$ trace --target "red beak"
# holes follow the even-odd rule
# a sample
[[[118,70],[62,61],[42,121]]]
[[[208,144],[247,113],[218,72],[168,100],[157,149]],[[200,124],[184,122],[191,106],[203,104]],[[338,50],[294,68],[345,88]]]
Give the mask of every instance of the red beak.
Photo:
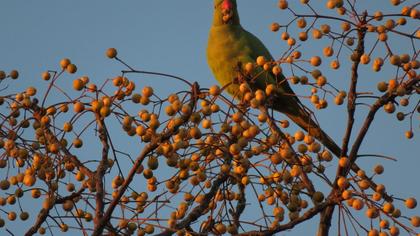
[[[229,10],[229,11],[233,9],[233,2],[232,4],[231,0],[224,0],[224,2],[222,4],[222,10]]]

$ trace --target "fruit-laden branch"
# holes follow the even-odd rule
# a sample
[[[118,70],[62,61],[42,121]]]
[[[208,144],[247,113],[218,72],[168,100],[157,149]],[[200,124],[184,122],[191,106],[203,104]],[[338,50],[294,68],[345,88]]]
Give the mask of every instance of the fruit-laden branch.
[[[275,133],[281,136],[281,140],[285,140],[289,148],[293,149],[291,145],[287,140],[286,136],[285,135],[275,123],[272,119],[272,118],[269,114],[267,109],[265,106],[261,106],[260,111],[265,114],[268,118],[267,122],[271,130]],[[304,183],[310,195],[312,196],[315,191],[315,189],[312,182],[311,181],[308,177],[305,171],[302,171],[301,175],[303,183]],[[293,155],[295,161],[298,163],[300,162],[296,155]],[[292,151],[295,153],[297,152]]]
[[[356,108],[356,100],[357,98],[356,91],[358,79],[358,70],[360,62],[360,59],[363,54],[365,50],[365,45],[366,27],[363,27],[366,23],[367,12],[364,12],[362,16],[360,24],[359,24],[357,33],[358,39],[358,43],[356,48],[351,56],[353,63],[351,71],[351,79],[349,92],[348,97],[348,101],[347,108],[348,118],[346,130],[343,140],[341,153],[341,157],[347,156],[348,149],[351,135],[354,125],[355,120],[354,115]],[[335,206],[335,205],[327,207],[321,214],[318,229],[318,236],[328,235]],[[333,196],[338,191],[337,180],[341,176],[342,171],[340,167],[338,167],[336,177],[334,183],[333,188],[328,196]]]
[[[326,208],[326,207],[331,206],[337,204],[334,200],[328,199],[327,200],[315,206],[307,211],[301,216],[297,218],[294,220],[282,225],[280,225],[274,228],[269,230],[255,231],[243,232],[245,233],[238,234],[238,236],[254,235],[255,236],[266,236],[273,235],[279,232],[291,229],[295,227],[297,225],[310,219]]]
[[[178,128],[188,122],[190,117],[192,113],[187,115],[182,117],[181,116],[182,122],[174,127],[174,129],[171,129],[159,136],[152,139],[152,141],[147,145],[145,147],[141,153],[137,158],[134,164],[127,177],[121,186],[114,199],[110,203],[107,209],[102,218],[95,226],[92,236],[102,235],[104,228],[109,222],[111,218],[115,208],[119,203],[121,198],[133,180],[139,167],[140,167],[146,157],[159,146],[159,144],[168,140],[178,131]],[[198,99],[199,88],[198,84],[194,83],[191,89],[191,97],[190,106],[194,108]]]
[[[178,223],[172,228],[164,231],[156,235],[163,236],[168,236],[174,234],[178,230],[188,228],[190,228],[191,224],[204,214],[206,210],[207,210],[212,199],[214,199],[219,190],[221,185],[228,180],[230,176],[228,171],[227,173],[222,171],[220,175],[219,174],[213,182],[212,186],[209,192],[205,194],[202,203],[197,206],[193,209],[191,211],[182,221]],[[245,198],[244,195],[238,203],[237,212],[235,212],[236,223],[239,222],[239,218],[245,206]],[[227,152],[227,157],[224,164],[230,165],[233,159],[233,156]],[[209,224],[204,230],[211,230],[212,225]],[[230,146],[234,140],[230,140],[230,142],[225,146]],[[203,233],[208,233],[207,231]]]
[[[364,121],[363,126],[362,126],[349,154],[350,166],[357,160],[357,154],[362,143],[378,110],[386,104],[393,101],[397,96],[397,94],[389,92],[380,97],[373,105],[370,110]],[[420,82],[420,78],[414,77],[403,83],[401,85],[408,93],[412,92],[418,86]],[[343,174],[348,174],[350,168],[346,167]]]
[[[38,214],[37,219],[35,223],[25,234],[25,236],[30,236],[36,234],[39,228],[40,228],[47,218],[49,214],[51,208],[42,208]],[[68,200],[72,200],[81,196],[82,192],[86,189],[85,188],[81,188],[78,192],[70,194],[70,195],[60,198],[54,201],[53,205],[58,204],[62,204],[66,201]]]
[[[208,209],[209,204],[213,198],[214,198],[218,191],[222,183],[224,183],[229,177],[229,173],[222,173],[222,175],[218,176],[215,181],[214,181],[210,190],[207,194],[205,194],[203,202],[194,208],[185,218],[185,219],[178,223],[172,228],[174,229],[167,229],[161,233],[155,235],[159,236],[167,236],[171,235],[180,229],[183,229],[190,226],[190,224],[197,220],[200,216],[202,216],[206,209]],[[232,158],[233,157],[228,158],[231,160]]]
[[[86,167],[79,161],[77,157],[70,153],[68,149],[62,145],[59,145],[59,150],[64,153],[65,157],[68,158],[67,160],[74,164],[82,173],[89,177],[93,177],[93,172]],[[42,208],[37,216],[37,220],[35,223],[24,235],[31,235],[35,234],[48,217],[50,209]],[[70,200],[81,195],[85,188],[81,188],[78,192],[63,198],[54,200],[54,201],[48,204],[53,207],[55,204],[59,204],[67,199]],[[49,128],[45,128],[44,131],[45,138],[46,138],[48,143],[60,143],[57,138]],[[41,113],[42,109],[36,104],[32,104],[33,116],[35,119],[40,120],[42,115]],[[52,192],[51,194],[51,198],[54,199]]]
[[[340,176],[347,176],[350,170],[350,168],[355,162],[357,158],[357,154],[367,132],[368,131],[377,111],[383,106],[389,102],[394,100],[397,94],[389,94],[387,93],[378,99],[372,107],[364,122],[364,123],[355,141],[349,154],[349,165],[341,170]],[[332,215],[334,210],[334,206],[330,206],[325,209],[321,214],[321,218],[319,227],[318,236],[328,235],[329,228],[331,224]],[[420,81],[418,78],[413,78],[401,85],[408,91],[412,91],[414,88]],[[392,197],[390,197],[385,192],[383,198],[387,201],[392,201]],[[369,180],[371,185],[371,189],[375,189],[376,185],[373,181]],[[338,191],[337,187],[332,190],[330,196],[334,195],[334,191]]]
[[[57,138],[49,128],[45,128],[44,131],[45,138],[47,139],[48,143],[52,144],[57,143],[59,147],[59,151],[60,151],[65,154],[66,161],[70,161],[72,163],[84,174],[90,178],[92,178],[94,174],[89,168],[85,167],[83,163],[74,155],[70,153],[70,152],[65,146],[61,145],[59,140]],[[41,120],[42,115],[41,114],[41,109],[38,105],[33,105],[34,107],[33,108],[34,112],[33,117],[38,120]]]
[[[349,159],[349,163],[346,167],[342,168],[338,168],[337,178],[340,176],[347,176],[351,168],[354,166],[358,156],[358,152],[367,132],[371,125],[378,110],[386,104],[390,102],[393,102],[397,95],[391,91],[385,94],[376,100],[376,102],[372,105],[370,110],[364,121],[359,133],[354,142],[351,149],[348,157]],[[328,231],[331,224],[331,220],[333,212],[333,207],[328,207],[321,215],[321,220],[318,235],[328,235]],[[420,82],[419,78],[414,77],[400,85],[409,93],[413,91]],[[383,198],[387,201],[392,201],[392,197],[384,193]],[[369,180],[371,188],[375,190],[377,185],[371,180]],[[337,185],[331,192],[330,196],[334,195],[338,190]]]
[[[347,154],[350,139],[353,128],[354,122],[354,115],[356,107],[356,98],[357,100],[356,90],[358,79],[358,70],[360,63],[360,59],[363,54],[365,50],[365,45],[366,28],[360,28],[358,31],[358,43],[357,47],[351,57],[353,61],[351,72],[351,82],[348,97],[348,102],[347,106],[348,114],[348,119],[346,131],[343,140],[341,156],[346,156]],[[366,24],[366,11],[363,19],[362,25]]]

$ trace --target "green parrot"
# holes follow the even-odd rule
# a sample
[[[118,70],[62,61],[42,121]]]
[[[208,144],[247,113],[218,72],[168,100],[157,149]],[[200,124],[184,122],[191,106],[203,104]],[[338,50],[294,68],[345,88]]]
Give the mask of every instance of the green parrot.
[[[270,53],[260,40],[241,26],[237,8],[236,0],[214,0],[214,16],[212,25],[210,29],[207,50],[207,58],[208,64],[215,77],[222,86],[226,86],[227,92],[237,98],[242,98],[239,89],[238,76],[238,66],[256,62],[257,57],[262,56],[268,61],[274,62],[274,60]],[[266,104],[269,107],[284,114],[290,119],[318,140],[338,157],[341,155],[341,150],[335,142],[324,132],[311,117],[310,113],[306,110],[293,91],[282,73],[275,75],[269,71],[265,71],[260,67],[256,67],[254,73],[259,76],[251,81],[247,81],[253,91],[260,89],[264,91],[267,85],[271,84],[276,85],[277,89],[275,94],[270,97]]]

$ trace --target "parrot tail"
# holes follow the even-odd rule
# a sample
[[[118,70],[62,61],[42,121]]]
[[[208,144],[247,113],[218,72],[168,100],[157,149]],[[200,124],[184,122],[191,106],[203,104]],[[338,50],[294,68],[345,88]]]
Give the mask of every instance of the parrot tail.
[[[334,142],[332,138],[329,137],[311,117],[311,114],[302,106],[304,105],[299,104],[299,109],[293,109],[293,111],[285,111],[284,113],[295,123],[303,129],[310,135],[316,139],[332,152],[335,156],[340,157],[341,155],[341,148]]]

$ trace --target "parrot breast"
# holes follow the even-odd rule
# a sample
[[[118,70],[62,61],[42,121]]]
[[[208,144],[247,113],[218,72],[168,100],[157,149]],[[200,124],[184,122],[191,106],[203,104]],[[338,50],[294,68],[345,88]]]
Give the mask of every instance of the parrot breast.
[[[244,41],[244,37],[242,37],[241,33],[243,29],[239,26],[230,25],[215,27],[210,28],[209,41],[207,51],[207,58],[209,66],[218,82],[223,86],[228,84],[238,77],[238,63],[245,64],[249,62],[253,62],[253,58],[250,58],[251,50]],[[232,84],[227,87],[227,92],[235,96],[241,96],[238,94],[239,88],[239,84]]]

